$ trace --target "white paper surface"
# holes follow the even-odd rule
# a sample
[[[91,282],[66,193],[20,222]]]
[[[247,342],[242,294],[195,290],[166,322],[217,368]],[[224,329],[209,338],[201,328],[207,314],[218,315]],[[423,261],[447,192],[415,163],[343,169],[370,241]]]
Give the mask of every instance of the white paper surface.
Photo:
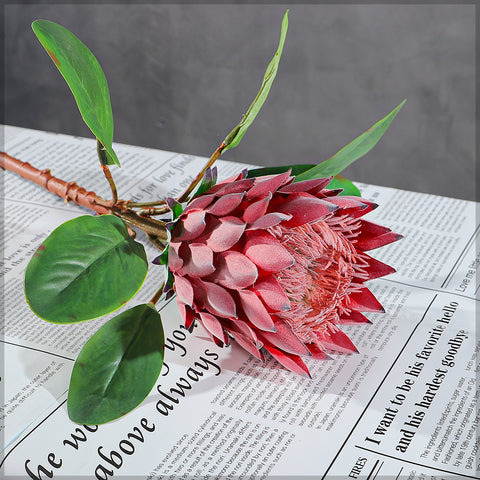
[[[191,335],[184,329],[174,300],[159,308],[166,330],[166,363],[154,389],[141,406],[118,421],[96,427],[76,425],[67,418],[66,405],[69,377],[76,356],[84,343],[105,320],[62,326],[41,321],[29,309],[23,296],[23,272],[35,248],[58,224],[88,211],[65,202],[7,171],[4,177],[5,230],[2,275],[4,282],[4,321],[1,328],[3,402],[0,406],[3,447],[0,459],[0,475],[4,478],[133,478],[137,479],[216,478],[378,478],[418,479],[479,478],[478,461],[478,352],[480,345],[476,335],[475,314],[480,257],[475,248],[479,230],[473,202],[361,184],[362,195],[381,204],[367,218],[403,234],[405,239],[372,252],[373,256],[397,268],[396,274],[369,282],[369,286],[388,313],[368,315],[373,324],[341,327],[358,347],[359,354],[335,356],[330,362],[305,359],[313,379],[302,378],[279,368],[272,359],[264,365],[235,345],[224,349],[217,348],[197,326]],[[41,169],[51,168],[52,174],[108,197],[108,187],[97,166],[95,141],[5,126],[5,151]],[[115,148],[123,167],[112,171],[122,198],[144,201],[179,194],[206,162],[197,157],[118,144]],[[149,300],[162,280],[162,269],[152,264],[144,288],[125,308]],[[246,166],[219,161],[218,166],[222,178],[240,171]],[[150,259],[157,254],[149,248]]]

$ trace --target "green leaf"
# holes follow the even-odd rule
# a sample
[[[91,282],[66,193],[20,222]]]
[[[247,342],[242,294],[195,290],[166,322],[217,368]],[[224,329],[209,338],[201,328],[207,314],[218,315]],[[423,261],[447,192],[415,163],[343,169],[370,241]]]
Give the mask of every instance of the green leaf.
[[[217,178],[217,170],[215,166],[206,170],[201,182],[194,194],[192,199],[204,193],[209,190],[212,186],[216,184]],[[175,216],[174,215],[174,219],[178,218],[179,214]]]
[[[38,20],[32,23],[32,29],[66,81],[74,96],[81,114],[85,122],[105,149],[105,157],[102,161],[109,165],[115,164],[120,165],[119,161],[112,147],[113,135],[113,118],[107,81],[100,65],[92,53],[77,37],[64,27],[54,22],[45,20]]]
[[[72,372],[67,403],[68,413],[72,421],[82,424],[98,425],[117,419],[139,405],[147,396],[156,382],[163,364],[164,336],[160,315],[151,304],[143,304],[132,308],[116,316],[99,329],[85,344],[76,361]]]
[[[183,205],[180,203],[175,201],[172,205],[171,212],[172,210],[172,215],[173,219],[177,219],[183,212]]]
[[[168,260],[169,244],[160,255],[153,260],[153,263],[157,265],[166,265],[168,264]]]
[[[236,147],[260,110],[267,97],[277,72],[282,52],[288,27],[288,14],[289,10],[287,10],[283,18],[281,30],[281,34],[279,44],[276,52],[273,58],[267,67],[260,90],[241,121],[224,140],[225,147],[224,150],[230,149]]]
[[[337,174],[327,186],[327,188],[332,190],[334,189],[341,188],[344,190],[338,195],[357,196],[361,196],[361,192],[351,181],[339,174]]]
[[[401,104],[396,107],[393,111],[360,136],[346,146],[329,159],[296,177],[295,181],[300,181],[317,178],[335,176],[356,160],[363,156],[371,150],[381,138],[398,112],[405,102],[405,99]]]
[[[82,216],[66,222],[53,231],[34,253],[26,269],[24,283],[26,297],[31,308],[39,317],[54,323],[73,323],[98,317],[116,310],[121,307],[137,293],[145,278],[148,267],[147,259],[143,245],[131,239],[124,223],[112,214],[98,217]]]

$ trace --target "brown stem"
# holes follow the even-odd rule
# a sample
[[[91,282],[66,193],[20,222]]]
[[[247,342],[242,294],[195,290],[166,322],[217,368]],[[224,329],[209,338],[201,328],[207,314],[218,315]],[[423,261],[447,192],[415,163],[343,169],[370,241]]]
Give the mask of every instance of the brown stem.
[[[97,138],[97,153],[104,175],[106,179],[109,184],[112,194],[112,198],[111,205],[115,205],[117,203],[118,199],[116,186],[108,166],[108,160],[105,148],[101,142]]]
[[[149,302],[150,304],[154,305],[158,302],[161,297],[163,293],[163,289],[165,285],[165,282],[163,282],[161,286]]]
[[[112,213],[121,218],[129,224],[157,237],[162,241],[169,241],[169,236],[168,231],[164,222],[146,217],[142,217],[132,210],[122,208],[123,200],[118,201],[118,205],[114,205],[98,196],[93,192],[87,192],[84,188],[80,187],[74,182],[66,182],[51,175],[50,169],[46,169],[41,171],[28,163],[15,158],[4,152],[0,152],[0,167],[13,172],[55,194],[66,201],[72,201],[80,206],[86,207],[94,211],[99,215]]]
[[[150,216],[161,215],[166,213],[169,211],[169,207],[165,206],[163,207],[153,208],[149,208],[143,209],[138,211],[139,216]]]
[[[157,200],[159,201],[147,202],[136,202],[128,201],[127,203],[127,207],[139,208],[150,207],[154,207],[161,206],[166,204],[166,200]]]
[[[147,217],[140,217],[137,213],[132,210],[123,210],[113,206],[112,212],[120,218],[134,227],[136,227],[144,231],[145,233],[156,236],[162,241],[169,241],[169,236],[165,222]]]
[[[114,205],[116,204],[118,200],[118,196],[116,186],[108,166],[106,165],[101,165],[102,169],[107,180],[109,184],[112,194],[112,199],[111,204]]]
[[[91,191],[86,191],[83,187],[79,187],[75,182],[67,182],[52,176],[49,169],[41,170],[34,167],[27,162],[24,162],[11,156],[4,152],[0,152],[0,167],[13,172],[53,193],[66,201],[71,201],[80,206],[88,208],[94,211],[99,215],[112,213],[110,203],[106,201]]]
[[[222,144],[217,148],[208,161],[204,167],[200,172],[195,179],[189,186],[183,194],[179,197],[177,201],[181,203],[187,201],[190,194],[194,189],[200,182],[204,175],[206,170],[213,165],[227,145],[223,141]]]

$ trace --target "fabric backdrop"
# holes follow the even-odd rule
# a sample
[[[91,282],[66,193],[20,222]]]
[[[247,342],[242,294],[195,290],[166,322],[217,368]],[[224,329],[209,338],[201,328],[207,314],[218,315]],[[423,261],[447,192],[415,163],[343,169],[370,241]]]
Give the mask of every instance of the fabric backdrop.
[[[277,47],[283,13],[290,7],[290,26],[277,78],[262,111],[237,148],[226,153],[224,159],[264,165],[300,163],[315,163],[328,158],[407,98],[407,102],[378,146],[344,173],[352,180],[469,199],[475,199],[475,6],[464,4],[293,4],[127,4],[11,4],[4,6],[4,123],[90,137],[66,85],[34,35],[29,24],[40,17],[61,23],[81,38],[99,59],[109,81],[115,124],[114,141],[209,156],[240,119],[257,93],[266,67]]]

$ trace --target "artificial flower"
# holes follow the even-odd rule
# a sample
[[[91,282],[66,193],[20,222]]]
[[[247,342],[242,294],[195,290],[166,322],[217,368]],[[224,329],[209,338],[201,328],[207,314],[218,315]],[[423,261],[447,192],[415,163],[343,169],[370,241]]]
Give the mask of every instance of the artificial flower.
[[[325,359],[330,352],[352,353],[357,349],[337,324],[369,321],[361,312],[380,312],[385,310],[363,282],[395,272],[393,268],[371,257],[365,252],[398,240],[401,236],[384,227],[360,218],[378,206],[372,202],[355,196],[339,196],[340,190],[330,190],[326,188],[332,178],[294,182],[295,178],[288,172],[274,176],[249,178],[242,175],[217,184],[188,204],[173,228],[168,257],[168,266],[173,275],[176,298],[186,326],[190,330],[197,319],[218,345],[228,345],[231,338],[257,358],[265,361],[264,352],[268,352],[287,369],[303,375],[310,375],[301,356]]]

